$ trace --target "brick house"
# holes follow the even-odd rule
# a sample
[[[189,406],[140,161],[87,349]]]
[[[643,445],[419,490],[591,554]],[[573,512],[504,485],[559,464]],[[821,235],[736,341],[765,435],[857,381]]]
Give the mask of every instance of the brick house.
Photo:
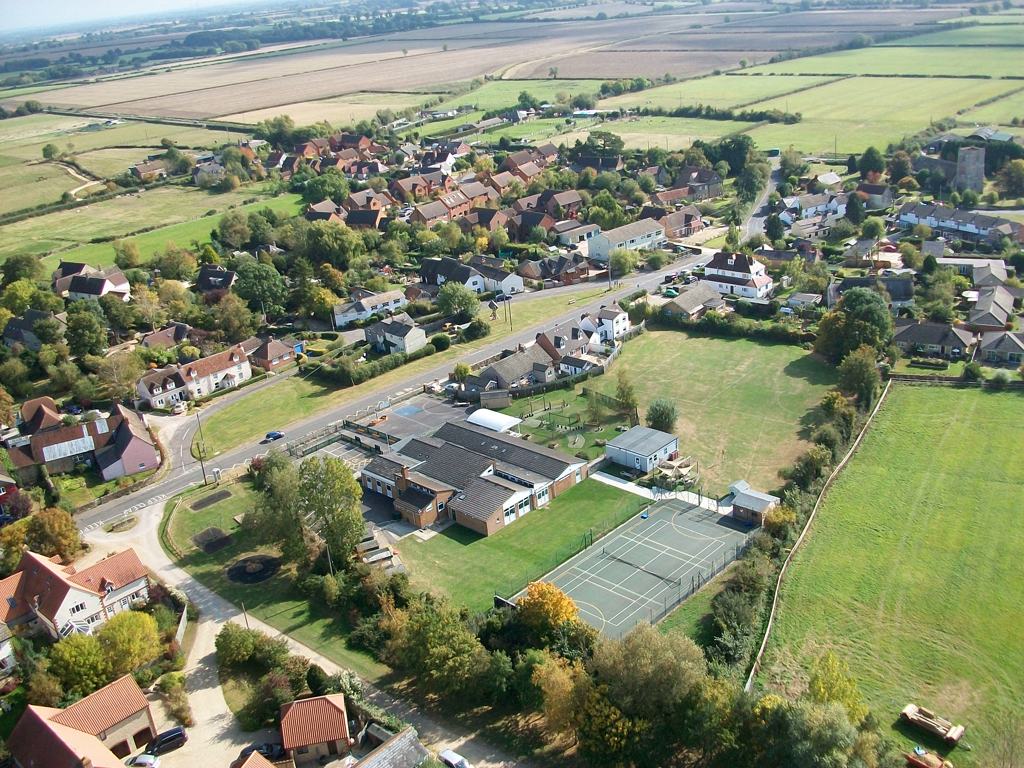
[[[348,723],[344,695],[333,694],[297,700],[284,705],[281,710],[281,725],[282,743],[289,756],[297,766],[312,764],[346,754],[354,741],[349,736]]]

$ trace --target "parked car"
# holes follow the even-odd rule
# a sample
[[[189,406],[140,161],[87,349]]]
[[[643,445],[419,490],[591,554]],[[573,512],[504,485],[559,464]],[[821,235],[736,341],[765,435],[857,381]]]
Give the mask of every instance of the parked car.
[[[676,298],[679,294],[677,290],[673,288],[668,288],[663,291],[663,296],[670,298]]]
[[[265,438],[265,442],[273,442],[284,438],[284,433],[280,431],[271,431],[266,434]]]
[[[171,729],[160,734],[150,742],[145,751],[148,755],[161,755],[179,748],[185,744],[188,740],[188,736],[185,728],[180,726]]]
[[[172,413],[176,415],[184,414],[187,409],[187,404],[184,402],[176,402],[172,409]]]
[[[73,403],[67,403],[62,408],[63,412],[68,414],[75,415],[79,415],[84,411],[80,405]]]
[[[143,768],[159,768],[160,762],[160,758],[151,754],[144,753],[129,758],[124,762],[128,766],[139,766]]]
[[[502,302],[507,301],[511,299],[510,295],[503,293],[495,295],[494,300],[496,302]]]
[[[674,272],[665,276],[663,280],[663,284],[669,284],[673,282],[677,278],[678,274]]]
[[[280,760],[284,758],[286,753],[282,743],[268,743],[270,742],[251,745],[243,749],[240,754],[242,758],[248,757],[251,753],[256,752],[271,761]]]
[[[463,757],[457,753],[451,750],[443,750],[438,756],[440,762],[449,768],[472,768],[472,765]]]

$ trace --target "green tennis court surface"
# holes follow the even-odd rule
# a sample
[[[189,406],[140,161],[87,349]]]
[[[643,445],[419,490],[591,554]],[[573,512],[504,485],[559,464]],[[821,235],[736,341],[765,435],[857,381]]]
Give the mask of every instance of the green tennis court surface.
[[[743,552],[751,530],[729,517],[677,500],[656,503],[648,511],[648,518],[634,517],[593,545],[561,565],[542,579],[556,585],[575,601],[582,618],[607,636],[620,638],[641,622],[655,623]]]

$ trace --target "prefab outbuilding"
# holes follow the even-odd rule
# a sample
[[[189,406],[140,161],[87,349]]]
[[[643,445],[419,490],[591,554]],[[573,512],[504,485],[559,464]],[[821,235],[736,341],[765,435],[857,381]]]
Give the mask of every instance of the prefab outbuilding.
[[[674,458],[678,451],[678,437],[649,427],[635,426],[606,443],[606,456],[614,463],[646,473],[654,469],[659,463]]]

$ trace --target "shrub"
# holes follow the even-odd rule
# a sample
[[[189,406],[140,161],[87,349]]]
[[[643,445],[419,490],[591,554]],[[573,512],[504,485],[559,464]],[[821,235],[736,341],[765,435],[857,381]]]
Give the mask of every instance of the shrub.
[[[447,334],[439,333],[430,338],[430,344],[438,351],[445,351],[450,347],[451,343],[450,337]]]
[[[266,671],[274,670],[280,668],[288,657],[289,653],[286,639],[282,637],[274,638],[254,630],[255,641],[250,661],[259,668]]]
[[[983,379],[983,370],[981,365],[975,361],[972,361],[965,366],[963,373],[963,379],[966,381],[978,381]]]
[[[471,341],[486,337],[490,332],[490,325],[485,321],[477,317],[465,328],[459,333],[459,338],[461,342]]]
[[[833,461],[835,461],[841,456],[844,439],[835,425],[830,423],[819,426],[812,434],[812,442],[826,448],[830,451]]]
[[[1009,385],[1011,378],[1008,372],[1003,370],[998,370],[986,383],[987,387],[993,390],[1004,390]]]
[[[222,628],[216,637],[215,644],[218,662],[225,666],[237,666],[247,663],[252,658],[256,644],[256,637],[258,633],[244,628],[228,621]]]

